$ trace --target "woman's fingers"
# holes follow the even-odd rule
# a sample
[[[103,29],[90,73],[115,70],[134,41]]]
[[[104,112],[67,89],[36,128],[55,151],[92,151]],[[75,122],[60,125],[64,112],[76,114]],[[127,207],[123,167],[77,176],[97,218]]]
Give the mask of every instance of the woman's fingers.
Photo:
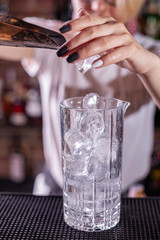
[[[109,17],[105,17],[105,18],[97,16],[93,16],[85,14],[85,15],[77,19],[72,20],[66,24],[61,28],[61,32],[65,32],[69,31],[73,33],[78,32],[78,34],[76,35],[66,43],[58,50],[57,55],[60,57],[67,57],[67,61],[70,63],[75,63],[82,60],[97,54],[101,56],[97,61],[93,63],[93,67],[102,67],[111,64],[120,62],[126,59],[133,58],[132,56],[137,52],[136,48],[137,44],[136,44],[134,39],[131,35],[126,28],[123,23],[117,23],[114,18]]]
[[[103,67],[108,65],[113,64],[120,62],[126,57],[128,56],[124,53],[126,51],[127,47],[129,51],[129,47],[128,46],[124,46],[120,48],[117,48],[109,52],[108,54],[104,55],[96,61],[93,63],[93,67],[96,68]]]
[[[70,21],[66,23],[59,29],[61,33],[65,33],[69,31],[72,33],[75,33],[80,31],[84,29],[85,28],[96,25],[100,25],[108,22],[112,22],[116,20],[115,19],[111,17],[102,17],[89,15],[85,15],[81,17]]]
[[[69,50],[65,48],[65,46],[60,50],[59,50],[57,54],[60,55],[60,54],[64,54],[64,56],[68,56],[67,61],[70,63],[80,61],[84,59],[92,56],[98,54],[102,54],[103,56],[103,52],[109,51],[113,49],[121,46],[126,45],[130,42],[130,36],[126,33],[125,33],[118,36],[116,35],[112,35],[100,37],[92,40],[83,45],[77,46],[77,48]]]
[[[83,9],[82,8],[78,10],[78,17],[83,17],[81,16],[89,15],[89,13]]]
[[[80,59],[83,59],[95,54],[95,52],[95,50],[97,51],[96,53],[100,53],[100,52],[105,51],[113,47],[117,47],[121,44],[125,44],[125,41],[130,41],[132,37],[125,27],[122,23],[117,23],[113,22],[111,23],[107,23],[90,27],[84,29],[70,40],[66,43],[58,50],[57,55],[60,57],[65,57],[78,49],[82,49],[79,53],[80,57]],[[83,49],[85,49],[85,56],[80,52],[84,50]],[[119,40],[119,38],[123,39],[123,42]],[[92,51],[92,54],[89,52]],[[99,49],[100,46],[100,50],[95,49],[98,49]]]
[[[129,45],[122,46],[114,49],[101,57],[92,63],[93,68],[99,68],[107,66],[111,64],[116,64],[121,62],[121,66],[128,64],[126,63],[128,62],[124,62],[124,64],[123,65],[123,61],[128,61],[127,60],[133,53],[134,55],[135,49],[131,44],[127,44]],[[127,67],[128,69],[130,68],[131,72],[132,71],[136,70],[132,68],[132,65],[128,65]]]
[[[126,30],[122,25],[121,27],[121,23],[105,23],[105,24],[93,26],[88,28],[86,28],[79,33],[69,41],[68,40],[67,45],[65,42],[65,45],[70,51],[92,40],[100,37],[104,37],[112,34],[116,35],[125,33],[126,31]]]

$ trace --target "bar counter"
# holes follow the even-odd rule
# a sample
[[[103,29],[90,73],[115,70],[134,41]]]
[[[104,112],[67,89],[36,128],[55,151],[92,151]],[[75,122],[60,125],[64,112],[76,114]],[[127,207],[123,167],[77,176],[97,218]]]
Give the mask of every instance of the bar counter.
[[[84,239],[89,240],[94,239],[99,240],[103,239],[114,240],[124,239],[127,240],[156,240],[160,239],[160,197],[154,198],[122,198],[121,207],[121,219],[118,225],[110,230],[99,232],[87,232],[79,231],[67,226],[63,219],[63,202],[62,197],[56,196],[37,196],[26,194],[0,193],[0,239],[5,240],[34,240],[32,239],[43,240],[73,240],[71,239],[80,240]]]

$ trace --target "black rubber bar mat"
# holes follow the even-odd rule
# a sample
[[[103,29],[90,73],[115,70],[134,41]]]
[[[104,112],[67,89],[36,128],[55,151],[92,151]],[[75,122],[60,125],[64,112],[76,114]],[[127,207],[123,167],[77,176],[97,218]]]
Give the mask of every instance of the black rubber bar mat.
[[[143,198],[139,199],[122,198],[121,211],[121,219],[118,225],[112,229],[106,231],[89,233],[89,232],[78,231],[68,226],[63,219],[63,202],[61,197],[46,196],[46,197],[21,194],[12,194],[0,193],[0,239],[7,240],[11,239],[30,240],[34,239],[41,240],[48,240],[52,239],[59,240],[80,240],[84,239],[88,240],[93,239],[99,240],[103,239],[116,240],[122,239],[133,240],[156,240],[160,239],[160,198]]]

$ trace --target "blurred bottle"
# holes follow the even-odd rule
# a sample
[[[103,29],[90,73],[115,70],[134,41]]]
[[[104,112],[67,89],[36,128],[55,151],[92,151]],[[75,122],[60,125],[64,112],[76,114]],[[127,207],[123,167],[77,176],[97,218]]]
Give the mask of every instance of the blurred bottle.
[[[10,1],[8,0],[0,0],[0,12],[3,13],[8,13],[10,8],[9,5],[10,5]]]
[[[25,114],[25,103],[21,97],[17,96],[15,96],[11,104],[11,111],[9,119],[10,123],[15,126],[25,126],[27,123],[27,118]]]
[[[3,80],[4,79],[0,78],[0,125],[3,125],[5,121],[4,119],[4,115],[3,102],[3,96],[2,98],[3,92]]]
[[[26,115],[27,113],[28,121],[29,125],[34,126],[41,126],[42,124],[42,111],[41,107],[40,94],[37,88],[31,88],[27,93],[27,100],[25,108]]]
[[[7,67],[6,71],[6,75],[5,75],[3,91],[2,96],[3,108],[4,112],[4,116],[6,123],[8,123],[11,110],[11,104],[13,96],[13,93],[12,88],[14,85],[16,81],[17,77],[17,72],[15,68],[13,67]]]
[[[128,197],[135,198],[139,198],[137,197],[143,198],[141,197],[146,197],[145,190],[145,188],[143,184],[132,184],[134,185],[130,186],[128,193]]]
[[[27,117],[25,113],[25,106],[26,102],[25,95],[25,91],[22,83],[16,81],[13,87],[12,97],[11,104],[11,110],[9,120],[10,123],[15,126],[25,126],[27,123]]]
[[[140,20],[140,24],[141,32],[145,34],[154,38],[155,39],[160,39],[160,5],[158,0],[148,0],[146,4],[141,15]]]
[[[13,148],[11,153],[9,157],[9,174],[10,178],[13,182],[20,183],[24,181],[26,177],[26,170],[25,163],[25,159],[22,153],[20,145],[20,138],[18,136],[14,136],[13,139]]]
[[[152,163],[150,172],[145,181],[146,188],[145,186],[147,196],[160,196],[160,151],[158,152],[153,154],[152,159]]]

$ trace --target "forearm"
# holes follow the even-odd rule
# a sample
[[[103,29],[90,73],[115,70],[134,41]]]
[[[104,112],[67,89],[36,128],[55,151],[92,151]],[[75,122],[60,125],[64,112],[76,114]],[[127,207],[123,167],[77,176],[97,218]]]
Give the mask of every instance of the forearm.
[[[32,58],[34,49],[30,48],[13,47],[4,46],[0,46],[0,59],[2,59],[12,61],[19,61],[23,59],[24,58],[28,58],[28,59]]]
[[[145,87],[148,91],[155,103],[158,107],[160,110],[160,58],[156,56],[155,59],[154,63],[151,69],[147,72],[143,74],[138,74],[138,76],[141,80]]]

